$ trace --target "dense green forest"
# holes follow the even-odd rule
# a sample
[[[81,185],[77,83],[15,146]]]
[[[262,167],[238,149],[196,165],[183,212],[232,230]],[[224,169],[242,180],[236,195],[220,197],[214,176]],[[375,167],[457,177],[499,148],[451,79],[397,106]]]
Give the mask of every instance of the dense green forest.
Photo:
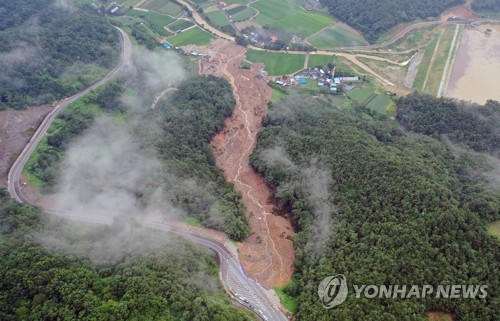
[[[193,78],[184,82],[172,96],[170,100],[162,103],[151,116],[159,120],[164,135],[156,141],[156,148],[169,169],[173,170],[178,176],[186,178],[195,176],[203,187],[206,193],[193,192],[189,189],[181,189],[174,191],[174,204],[181,206],[190,214],[199,218],[208,226],[224,231],[236,240],[241,240],[248,236],[249,230],[246,218],[246,210],[240,199],[241,195],[235,191],[232,183],[226,182],[220,170],[216,167],[210,144],[212,137],[222,129],[226,118],[232,114],[236,102],[230,85],[225,79],[210,76]],[[216,207],[207,208],[207,195],[215,195],[217,199]]]
[[[21,108],[31,105],[51,102],[74,93],[98,79],[115,64],[119,54],[119,37],[117,32],[104,16],[97,14],[88,8],[73,8],[69,11],[55,5],[53,0],[20,0],[18,1],[0,1],[0,71],[0,109],[8,107]]]
[[[225,181],[222,174],[215,164],[210,145],[211,138],[222,129],[226,117],[232,113],[235,103],[229,83],[223,79],[212,77],[196,77],[182,83],[170,99],[160,102],[156,108],[145,114],[132,116],[136,126],[128,125],[133,127],[134,134],[144,147],[153,150],[165,167],[165,172],[172,173],[183,180],[194,179],[198,188],[190,188],[181,184],[169,185],[165,182],[169,201],[181,208],[189,215],[196,217],[205,225],[226,232],[232,239],[241,240],[249,234],[244,205],[241,202],[241,195],[235,191],[232,184]],[[123,81],[115,81],[89,93],[69,106],[55,121],[48,131],[46,136],[27,164],[27,171],[41,181],[45,192],[50,193],[57,182],[61,169],[59,165],[69,144],[91,126],[97,115],[109,115],[121,119],[128,117],[120,98],[120,93],[130,89]],[[144,195],[145,203],[148,195]]]
[[[370,42],[376,41],[380,35],[399,23],[407,22],[418,19],[425,19],[429,17],[436,17],[447,8],[457,5],[465,3],[465,0],[420,0],[416,1],[412,0],[367,0],[363,1],[351,0],[321,0],[322,4],[328,8],[330,14],[342,20],[363,33]]]
[[[182,240],[171,238],[165,239],[163,234],[135,226],[124,219],[110,226],[94,226],[82,224],[67,226],[64,222],[48,218],[36,208],[19,204],[8,197],[3,188],[0,192],[0,295],[0,319],[4,321],[15,320],[31,320],[35,321],[50,320],[166,320],[173,321],[190,320],[197,321],[208,320],[231,321],[252,320],[248,313],[232,307],[219,284],[215,256],[209,251]]]
[[[474,1],[471,6],[473,10],[478,11],[500,11],[500,2],[497,0],[474,0]]]
[[[294,97],[274,107],[264,123],[264,129],[259,133],[257,147],[251,157],[252,163],[274,189],[280,208],[291,213],[298,232],[294,239],[296,254],[294,284],[284,288],[286,293],[297,298],[297,320],[424,320],[425,311],[442,311],[452,313],[455,320],[496,320],[498,315],[498,297],[500,252],[498,240],[486,234],[485,227],[491,221],[499,218],[500,196],[483,182],[468,175],[472,170],[479,171],[483,163],[470,161],[474,156],[456,155],[449,145],[429,136],[403,131],[397,123],[361,107],[350,111],[340,111],[321,99],[312,100],[307,97]],[[484,284],[489,286],[487,299],[379,299],[355,298],[352,290],[344,303],[330,310],[324,309],[317,295],[318,285],[323,278],[341,273],[345,275],[349,284],[367,285]]]
[[[500,137],[499,133],[500,115],[500,103],[495,101],[489,101],[483,106],[471,105],[467,103],[445,98],[437,98],[427,95],[418,93],[414,93],[399,100],[398,105],[398,109],[397,120],[406,130],[436,137],[441,136],[451,140],[452,142],[462,144],[478,152],[488,152],[494,155],[499,155],[500,147]]]

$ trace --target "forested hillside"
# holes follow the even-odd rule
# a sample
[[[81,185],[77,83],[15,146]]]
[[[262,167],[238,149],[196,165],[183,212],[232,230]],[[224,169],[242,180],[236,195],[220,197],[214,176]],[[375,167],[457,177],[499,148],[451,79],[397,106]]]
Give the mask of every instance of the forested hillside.
[[[188,214],[197,218],[205,225],[225,232],[233,239],[240,240],[247,236],[249,231],[246,219],[245,209],[241,202],[241,196],[234,189],[232,184],[225,181],[220,170],[216,167],[209,141],[222,127],[226,118],[233,112],[235,102],[229,83],[223,79],[212,77],[198,77],[183,82],[171,98],[159,103],[155,110],[135,116],[134,125],[130,124],[136,138],[144,148],[152,150],[162,162],[165,172],[172,173],[181,180],[190,181],[195,185],[164,182],[155,182],[164,185],[168,200]],[[92,125],[97,115],[104,115],[121,118],[128,116],[119,94],[130,89],[122,82],[118,81],[106,85],[88,94],[68,107],[56,120],[50,128],[47,135],[27,164],[27,170],[43,183],[43,190],[47,193],[52,192],[61,174],[61,161],[70,143]],[[136,190],[141,202],[148,202],[146,191]],[[154,177],[146,177],[147,181],[153,185]],[[161,173],[157,173],[157,177],[162,177]]]
[[[96,14],[88,8],[84,9],[74,8],[66,9],[56,5],[53,0],[17,0],[15,1],[0,1],[0,82],[0,110],[7,107],[22,108],[36,104],[49,103],[74,93],[103,76],[105,72],[115,64],[119,55],[119,38],[118,34],[104,16]]]
[[[500,11],[500,1],[496,0],[475,0],[472,4],[472,9],[476,11]]]
[[[500,103],[495,101],[489,101],[483,106],[471,105],[467,103],[445,98],[436,98],[431,96],[418,93],[414,93],[399,100],[398,105],[398,109],[397,120],[406,130],[432,136],[438,138],[440,136],[451,140],[452,142],[462,144],[478,152],[488,152],[494,155],[500,156]]]
[[[367,0],[363,1],[353,0],[320,0],[328,9],[330,14],[342,20],[363,33],[370,42],[376,41],[380,35],[399,23],[408,22],[417,19],[425,19],[428,17],[436,17],[447,8],[457,5],[465,3],[465,0]]]
[[[164,235],[132,226],[125,227],[124,222],[108,227],[85,226],[69,227],[64,224],[51,222],[36,208],[22,205],[8,198],[5,190],[0,190],[0,297],[0,319],[4,321],[15,320],[30,320],[37,321],[48,320],[166,320],[173,321],[190,320],[197,321],[208,320],[231,321],[253,320],[248,313],[232,307],[218,282],[216,261],[214,255],[207,250],[178,239],[163,239]],[[63,250],[65,255],[58,253],[54,249]],[[39,245],[48,242],[50,247]]]
[[[488,222],[499,218],[500,197],[483,182],[468,176],[471,165],[455,155],[447,145],[434,138],[412,133],[406,133],[394,122],[365,110],[339,111],[324,101],[294,97],[274,108],[258,138],[257,148],[251,156],[252,163],[274,189],[281,206],[292,213],[294,221],[299,232],[294,239],[296,251],[295,275],[296,285],[285,288],[285,292],[297,298],[297,319],[321,321],[334,320],[423,320],[425,311],[444,311],[454,315],[454,320],[496,320],[498,315],[499,257],[499,241],[486,234],[485,227]],[[349,284],[367,285],[484,284],[489,286],[487,299],[436,299],[429,297],[422,299],[356,299],[351,291],[345,303],[330,310],[324,309],[317,295],[318,285],[324,277],[344,273]]]
[[[231,115],[235,106],[235,101],[230,84],[225,79],[210,76],[206,77],[197,77],[184,82],[172,96],[170,100],[163,103],[157,108],[158,112],[151,115],[158,118],[164,135],[157,140],[155,148],[159,151],[159,156],[178,176],[186,178],[195,176],[203,187],[203,192],[184,188],[172,189],[174,204],[181,206],[191,215],[198,217],[206,226],[225,231],[232,239],[241,240],[248,236],[249,230],[246,218],[246,211],[241,199],[241,195],[234,190],[233,184],[225,181],[221,171],[217,168],[210,144],[212,137],[222,129],[226,118]],[[210,206],[210,199],[214,195],[217,200],[215,207]]]

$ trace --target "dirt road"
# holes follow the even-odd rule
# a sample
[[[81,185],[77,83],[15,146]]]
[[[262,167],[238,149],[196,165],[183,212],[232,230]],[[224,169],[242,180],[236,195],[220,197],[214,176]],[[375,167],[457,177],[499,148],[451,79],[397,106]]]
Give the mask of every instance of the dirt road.
[[[211,61],[201,60],[199,70],[204,74],[211,74],[225,78],[232,84],[237,103],[233,116],[226,120],[225,128],[212,141],[212,145],[217,164],[224,172],[227,179],[235,184],[235,188],[243,194],[243,201],[249,213],[249,222],[252,234],[243,242],[238,244],[239,258],[246,274],[267,288],[284,285],[290,281],[293,272],[294,250],[291,238],[294,233],[290,222],[286,218],[273,214],[274,205],[270,201],[272,192],[263,179],[249,164],[249,157],[255,146],[257,134],[261,127],[262,119],[267,110],[267,103],[271,98],[273,90],[267,85],[266,80],[256,78],[263,65],[253,64],[250,70],[238,68],[246,52],[245,48],[223,40],[218,40],[210,44],[209,48],[192,48],[200,51],[207,50],[213,53],[214,57]]]

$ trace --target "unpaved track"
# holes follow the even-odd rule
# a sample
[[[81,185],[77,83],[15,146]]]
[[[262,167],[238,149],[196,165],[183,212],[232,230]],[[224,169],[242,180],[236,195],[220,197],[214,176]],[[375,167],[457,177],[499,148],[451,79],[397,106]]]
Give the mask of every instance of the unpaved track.
[[[262,178],[249,164],[249,156],[255,147],[256,136],[261,127],[262,119],[267,109],[267,103],[271,98],[273,90],[267,85],[266,79],[257,79],[256,75],[260,72],[261,65],[253,64],[250,70],[240,69],[239,66],[245,55],[246,49],[240,46],[220,40],[216,40],[207,49],[214,54],[214,60],[209,63],[201,59],[199,70],[204,74],[212,74],[226,78],[231,83],[236,99],[236,107],[232,117],[226,120],[225,129],[213,138],[212,145],[217,164],[224,172],[227,179],[235,184],[235,188],[243,194],[243,201],[249,213],[249,219],[252,235],[243,242],[238,244],[239,257],[246,274],[267,288],[284,285],[290,281],[293,271],[294,249],[291,239],[293,232],[291,224],[286,218],[273,214],[273,204],[269,201],[273,193]],[[203,53],[203,48],[189,48],[199,50]],[[213,66],[212,71],[207,69],[208,65]]]

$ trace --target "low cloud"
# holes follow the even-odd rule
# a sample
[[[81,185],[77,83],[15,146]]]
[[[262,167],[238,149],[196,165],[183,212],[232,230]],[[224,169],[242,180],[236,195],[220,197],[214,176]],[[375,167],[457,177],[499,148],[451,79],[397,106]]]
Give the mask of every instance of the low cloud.
[[[313,157],[307,166],[295,164],[288,155],[285,148],[281,145],[277,145],[272,148],[262,151],[260,157],[265,161],[267,165],[272,167],[279,166],[293,176],[295,181],[291,183],[296,185],[291,188],[306,195],[313,208],[312,219],[312,228],[309,242],[307,246],[315,249],[316,253],[322,250],[327,244],[331,236],[334,225],[333,217],[337,210],[336,206],[332,203],[332,189],[333,183],[332,174],[329,168],[319,160]],[[290,186],[285,186],[288,191]]]
[[[127,86],[134,89],[134,92],[130,91],[122,95],[122,102],[133,111],[138,112],[148,110],[156,97],[173,85],[185,79],[185,73],[179,58],[175,53],[164,51],[157,52],[139,48],[134,51],[132,55],[132,60],[125,70],[123,78],[126,80]]]

